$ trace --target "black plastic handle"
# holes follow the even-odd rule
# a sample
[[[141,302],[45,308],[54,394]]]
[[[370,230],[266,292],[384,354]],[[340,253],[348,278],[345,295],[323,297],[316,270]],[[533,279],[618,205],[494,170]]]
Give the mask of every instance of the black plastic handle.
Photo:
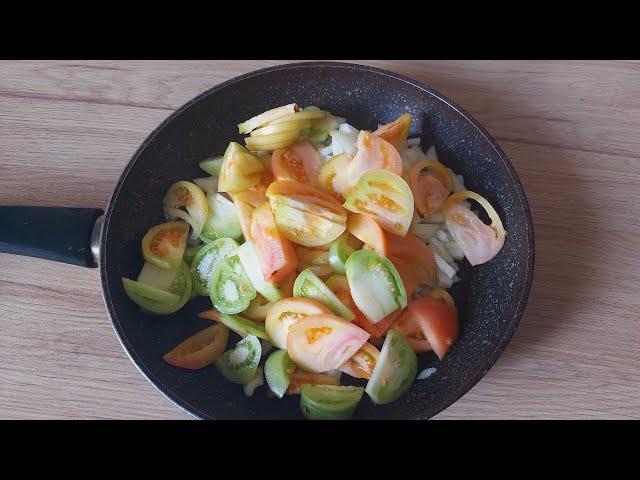
[[[91,251],[91,235],[97,218],[104,213],[101,209],[52,207],[22,206],[0,206],[0,252],[29,256],[88,267],[97,267]]]

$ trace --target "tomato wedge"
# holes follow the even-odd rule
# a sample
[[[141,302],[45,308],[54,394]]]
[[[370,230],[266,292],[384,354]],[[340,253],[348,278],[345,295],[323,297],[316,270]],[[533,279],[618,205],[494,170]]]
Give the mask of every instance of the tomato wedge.
[[[413,194],[416,208],[421,215],[426,216],[430,216],[434,213],[439,210],[446,199],[452,191],[452,182],[446,167],[435,161],[425,160],[416,163],[409,169],[409,184]],[[427,175],[421,176],[420,174],[424,169],[428,169]]]
[[[145,260],[161,268],[168,269],[175,269],[180,266],[186,246],[189,229],[189,224],[183,221],[173,221],[154,226],[144,236],[142,242],[142,249]]]
[[[278,283],[286,278],[291,272],[295,271],[297,264],[297,260],[293,246],[289,240],[281,235],[276,227],[274,216],[269,203],[266,202],[255,208],[252,214],[251,231],[251,238],[253,242],[258,259],[266,281]]]
[[[357,142],[357,151],[353,159],[349,164],[348,169],[348,176],[351,185],[355,185],[364,173],[376,170],[387,170],[399,176],[402,176],[402,160],[398,152],[394,146],[382,138],[366,131],[360,131]]]
[[[437,274],[438,270],[433,250],[419,238],[414,235],[408,233],[403,237],[387,234],[388,256],[394,265],[398,270],[403,281],[407,280],[410,285],[417,281],[415,286],[422,285],[433,287],[437,284]],[[411,292],[405,282],[405,287],[409,296]]]
[[[399,317],[393,327],[402,334],[407,342],[415,352],[419,353],[424,352],[431,351],[432,349],[431,345],[424,335],[421,329],[418,321],[413,311],[405,310]]]
[[[319,184],[327,191],[342,201],[346,198],[351,188],[350,181],[348,175],[348,168],[353,156],[345,153],[332,156],[322,167],[319,173]]]
[[[321,373],[316,373],[308,372],[302,369],[297,368],[291,377],[290,383],[286,391],[286,394],[301,394],[301,385],[340,385],[340,376]]]
[[[339,370],[355,378],[359,378],[370,379],[380,353],[378,349],[370,343],[366,342],[352,357],[339,368]]]
[[[316,149],[307,141],[303,140],[284,148],[275,150],[272,156],[271,163],[273,174],[278,181],[283,179],[306,183],[316,183],[322,166],[322,160]]]
[[[287,349],[294,362],[306,370],[317,373],[325,372],[336,369],[354,355],[368,339],[370,335],[350,322],[331,314],[317,314],[302,318],[290,327],[287,339]]]
[[[447,228],[464,253],[470,264],[474,266],[488,262],[497,255],[504,245],[506,234],[501,219],[495,210],[487,200],[478,194],[470,191],[461,191],[450,196],[442,206],[442,210]],[[487,225],[462,201],[466,199],[472,199],[476,201],[484,208],[491,220],[491,225]]]
[[[399,150],[404,146],[408,136],[411,120],[411,116],[408,114],[404,114],[394,121],[385,125],[379,127],[373,134],[385,140]]]
[[[431,346],[438,357],[442,359],[450,349],[457,339],[459,332],[459,325],[456,312],[448,304],[430,296],[425,296],[410,303],[407,308],[419,326],[424,336]]]
[[[332,312],[322,304],[312,299],[295,297],[297,298],[287,298],[274,303],[266,317],[265,328],[273,344],[280,349],[286,349],[287,336],[291,327],[299,320],[310,315],[325,313],[328,314]]]
[[[384,231],[373,218],[365,214],[353,213],[349,213],[347,221],[347,230],[354,236],[365,244],[377,251],[381,256],[388,256],[389,251],[387,237]]]
[[[229,330],[225,325],[218,323],[204,329],[179,344],[168,353],[163,356],[164,361],[175,366],[188,369],[199,369],[214,363],[219,359],[227,345]]]
[[[355,313],[355,318],[352,322],[361,328],[371,335],[375,339],[382,338],[402,311],[396,310],[380,321],[376,323],[370,322],[362,312],[357,307],[352,297],[348,282],[347,277],[343,275],[334,275],[326,281],[327,287],[332,290],[342,303]]]

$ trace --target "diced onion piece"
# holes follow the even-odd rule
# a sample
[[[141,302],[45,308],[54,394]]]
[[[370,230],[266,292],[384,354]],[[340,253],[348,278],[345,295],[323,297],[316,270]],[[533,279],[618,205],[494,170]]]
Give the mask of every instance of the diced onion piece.
[[[416,223],[411,226],[409,231],[423,240],[427,241],[436,235],[440,227],[436,224],[430,224]]]
[[[432,375],[437,372],[437,369],[432,367],[433,368],[427,368],[421,371],[416,378],[418,380],[422,380],[426,379]]]

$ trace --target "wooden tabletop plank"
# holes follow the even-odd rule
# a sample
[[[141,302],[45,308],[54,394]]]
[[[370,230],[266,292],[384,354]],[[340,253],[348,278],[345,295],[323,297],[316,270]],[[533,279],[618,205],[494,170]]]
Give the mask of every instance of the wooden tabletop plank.
[[[407,75],[438,90],[474,115],[497,139],[513,163],[525,187],[534,217],[536,240],[536,267],[533,291],[523,321],[502,357],[477,386],[436,418],[640,418],[640,225],[637,214],[640,202],[640,63],[616,61],[571,62],[509,61],[357,61]],[[206,89],[239,74],[283,62],[261,61],[29,61],[0,61],[0,205],[30,204],[105,207],[122,169],[147,135],[178,107]],[[102,302],[98,271],[0,253],[0,418],[190,418],[170,403],[137,371],[116,339]]]

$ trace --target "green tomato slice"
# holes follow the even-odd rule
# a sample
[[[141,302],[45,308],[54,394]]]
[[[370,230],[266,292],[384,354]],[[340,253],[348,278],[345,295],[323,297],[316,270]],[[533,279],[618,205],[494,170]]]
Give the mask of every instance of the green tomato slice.
[[[313,299],[321,303],[331,310],[335,314],[349,321],[354,320],[355,314],[339,300],[337,296],[327,287],[321,279],[316,276],[309,267],[300,273],[296,279],[293,290],[294,296],[299,297],[305,297]]]
[[[238,248],[238,256],[247,275],[257,292],[258,292],[270,302],[275,302],[284,298],[278,287],[274,284],[265,280],[254,246],[251,241],[247,241]]]
[[[417,357],[415,351],[406,341],[403,335],[395,329],[389,329],[379,357],[371,377],[366,386],[366,392],[375,404],[386,404],[394,401],[407,392],[415,380],[417,372]]]
[[[186,263],[182,262],[181,266],[174,272],[174,278],[168,287],[165,289],[158,288],[158,286],[167,284],[167,279],[154,279],[152,274],[153,268],[146,265],[137,281],[122,277],[123,284],[125,291],[131,300],[147,312],[162,315],[167,315],[173,313],[181,308],[190,299],[192,288],[192,282],[190,273]]]
[[[265,377],[271,391],[279,398],[283,397],[289,385],[296,366],[286,350],[277,350],[268,357],[265,363]]]
[[[187,247],[184,252],[183,259],[187,264],[187,265],[191,266],[193,261],[193,260],[199,251],[205,246],[204,244],[200,244],[195,246]]]
[[[311,420],[343,420],[351,418],[356,408],[364,393],[364,388],[352,386],[318,385],[304,384],[301,387],[300,407],[305,417]]]
[[[216,367],[225,378],[233,383],[240,384],[245,384],[255,378],[261,356],[261,346],[260,342],[256,336],[249,335],[237,343],[233,349],[225,352],[216,363]]]
[[[350,255],[345,264],[346,275],[354,302],[371,323],[377,323],[398,308],[402,309],[407,306],[407,296],[404,285],[396,268],[387,258],[381,256],[372,250],[360,250]]]
[[[237,255],[234,255],[219,263],[208,285],[209,295],[214,306],[219,312],[227,314],[236,314],[241,312],[248,308],[249,304],[256,296],[256,291],[246,275]]]
[[[350,255],[356,251],[348,245],[343,239],[336,239],[331,245],[329,251],[329,263],[335,273],[342,275],[346,274],[345,266],[346,262]]]
[[[244,337],[252,335],[269,341],[269,337],[264,326],[264,323],[250,320],[240,315],[234,314],[228,314],[220,313],[220,322],[224,324],[239,335]]]
[[[243,236],[237,213],[235,204],[219,193],[207,195],[209,210],[208,216],[200,235],[200,239],[206,243],[210,243],[219,238],[231,238],[235,240],[240,240]]]
[[[191,266],[194,288],[199,295],[209,296],[208,285],[209,281],[213,275],[219,263],[236,253],[238,245],[233,239],[225,238],[220,238],[211,243],[206,245],[197,253],[192,262]]]
[[[187,241],[189,230],[189,224],[183,221],[173,221],[157,225],[151,228],[145,235],[142,240],[142,249],[143,255],[146,261],[164,269],[177,269],[182,261]]]
[[[199,163],[199,167],[203,170],[210,175],[215,176],[219,176],[222,165],[224,158],[223,156],[219,156],[215,157],[210,157],[203,160]]]

